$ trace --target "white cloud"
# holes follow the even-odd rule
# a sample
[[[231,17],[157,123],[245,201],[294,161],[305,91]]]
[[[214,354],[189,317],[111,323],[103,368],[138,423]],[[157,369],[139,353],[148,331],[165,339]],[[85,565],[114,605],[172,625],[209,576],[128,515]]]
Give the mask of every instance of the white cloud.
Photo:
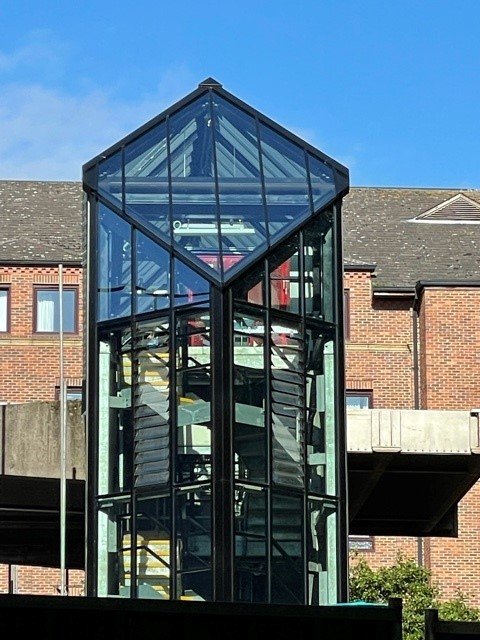
[[[192,88],[192,75],[184,65],[168,69],[162,74],[156,90],[131,100],[120,99],[113,89],[67,91],[39,82],[11,82],[11,73],[23,65],[31,70],[40,58],[47,72],[58,63],[58,53],[62,47],[48,45],[38,39],[11,53],[0,53],[0,179],[80,180],[82,164],[125,135],[156,115]]]

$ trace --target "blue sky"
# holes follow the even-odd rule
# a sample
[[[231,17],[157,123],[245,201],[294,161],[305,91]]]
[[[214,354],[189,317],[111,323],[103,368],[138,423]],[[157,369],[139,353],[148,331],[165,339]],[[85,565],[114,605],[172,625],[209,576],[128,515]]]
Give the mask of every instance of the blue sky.
[[[18,0],[0,3],[0,178],[37,179],[79,179],[81,164],[197,86],[207,75],[217,78],[224,87],[351,168],[352,185],[465,187],[480,188],[480,0],[275,0],[134,1]]]

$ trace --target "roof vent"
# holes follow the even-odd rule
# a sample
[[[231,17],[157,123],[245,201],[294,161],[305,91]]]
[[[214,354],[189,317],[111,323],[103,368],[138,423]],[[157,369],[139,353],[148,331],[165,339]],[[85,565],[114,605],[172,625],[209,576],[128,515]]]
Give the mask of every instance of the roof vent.
[[[480,224],[480,204],[464,195],[460,193],[419,215],[411,220],[411,222],[434,223],[467,224]]]

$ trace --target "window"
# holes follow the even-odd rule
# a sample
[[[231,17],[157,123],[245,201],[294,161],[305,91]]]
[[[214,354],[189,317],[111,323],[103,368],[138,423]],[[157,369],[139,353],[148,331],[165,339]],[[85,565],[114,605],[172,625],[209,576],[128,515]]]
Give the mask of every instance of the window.
[[[343,310],[344,330],[344,336],[345,340],[350,340],[350,292],[347,288],[344,291],[344,306]]]
[[[346,390],[346,405],[347,409],[368,409],[373,408],[373,395],[372,391],[350,391]]]
[[[60,297],[58,287],[43,288],[36,288],[34,292],[34,331],[38,333],[58,333],[60,330]],[[63,331],[69,333],[75,333],[78,331],[77,312],[77,289],[70,287],[64,287],[63,292]]]
[[[82,387],[67,386],[66,391],[66,400],[69,401],[73,400],[77,400],[81,401],[83,394]],[[57,386],[55,389],[55,396],[56,400],[60,400],[60,388]]]
[[[0,288],[0,332],[9,332],[9,288]]]
[[[350,535],[348,540],[349,544],[349,551],[374,551],[374,537],[366,535]]]

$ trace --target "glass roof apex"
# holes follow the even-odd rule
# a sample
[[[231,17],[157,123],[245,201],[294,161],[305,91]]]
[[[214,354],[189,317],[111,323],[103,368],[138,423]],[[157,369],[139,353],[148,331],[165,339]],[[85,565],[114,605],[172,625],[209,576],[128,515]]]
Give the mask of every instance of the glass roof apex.
[[[226,284],[235,279],[271,248],[348,191],[348,170],[338,163],[229,93],[214,78],[206,78],[197,89],[155,118],[84,165],[84,181],[87,187],[129,217],[147,228],[178,253],[184,256],[211,280]]]

